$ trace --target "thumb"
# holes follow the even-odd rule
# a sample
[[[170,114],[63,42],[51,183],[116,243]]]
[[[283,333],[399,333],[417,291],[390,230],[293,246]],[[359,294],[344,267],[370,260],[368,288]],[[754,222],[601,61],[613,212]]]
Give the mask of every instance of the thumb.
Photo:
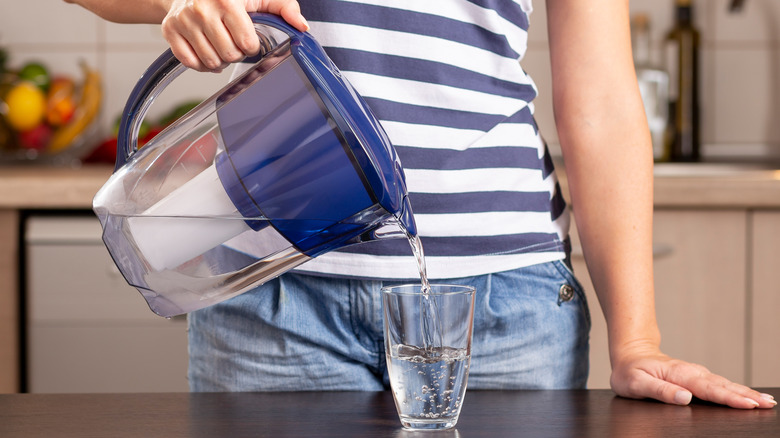
[[[631,390],[621,390],[621,388],[612,388],[619,395],[631,398],[651,398],[665,403],[679,405],[688,405],[691,401],[693,396],[690,391],[680,386],[661,379],[656,378],[646,374],[642,374],[634,377],[634,381],[626,384],[625,387]]]
[[[270,13],[281,16],[284,20],[297,29],[304,32],[309,30],[309,26],[305,18],[302,16],[299,3],[295,0],[269,0],[265,2],[261,2],[262,7],[257,10]]]
[[[691,402],[692,398],[692,393],[685,389],[676,385],[666,383],[663,385],[671,387],[668,390],[669,392],[674,391],[674,394],[671,401],[661,400],[671,404],[683,405],[687,405]]]

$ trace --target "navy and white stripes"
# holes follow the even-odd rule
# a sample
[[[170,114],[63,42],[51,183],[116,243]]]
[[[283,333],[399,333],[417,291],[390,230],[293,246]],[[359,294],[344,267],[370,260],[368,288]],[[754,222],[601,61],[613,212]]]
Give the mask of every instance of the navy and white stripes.
[[[311,31],[355,88],[362,94],[388,133],[405,168],[412,206],[425,250],[430,278],[439,279],[485,274],[563,258],[565,237],[568,231],[568,214],[558,187],[550,158],[534,122],[532,101],[537,94],[536,86],[519,65],[526,48],[530,0],[301,0],[302,12],[311,25]],[[405,240],[388,240],[354,246],[316,258],[299,268],[303,271],[368,278],[411,279],[419,276],[409,245]]]

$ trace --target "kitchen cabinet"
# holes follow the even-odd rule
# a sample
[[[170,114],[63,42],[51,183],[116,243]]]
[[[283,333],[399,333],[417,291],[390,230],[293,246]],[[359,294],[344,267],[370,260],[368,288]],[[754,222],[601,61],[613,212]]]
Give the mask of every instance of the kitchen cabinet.
[[[752,340],[750,348],[750,383],[757,386],[772,384],[777,385],[780,381],[780,343],[777,338],[780,331],[780,210],[758,211],[752,213],[750,217],[751,233],[753,237],[750,255],[752,282],[748,309],[751,323],[748,327]]]
[[[27,285],[27,371],[28,391],[33,393],[96,392],[150,392],[187,391],[187,354],[186,321],[183,317],[167,320],[152,313],[136,289],[128,285],[116,267],[101,240],[102,229],[94,216],[47,216],[30,216],[26,221]]]
[[[780,279],[780,171],[724,168],[698,164],[668,167],[665,174],[657,174],[654,185],[654,199],[656,210],[656,280],[659,286],[658,309],[664,348],[687,359],[701,361],[712,369],[751,385],[780,386],[780,351],[777,347],[776,333],[780,333],[780,294],[778,290]],[[22,378],[31,374],[31,364],[22,356],[31,334],[20,326],[32,315],[19,313],[23,302],[29,313],[31,300],[20,281],[20,231],[31,212],[58,213],[89,210],[93,196],[111,174],[110,166],[86,166],[76,168],[6,167],[0,171],[0,393],[23,390]],[[87,308],[68,310],[70,320],[58,319],[48,312],[36,318],[53,349],[69,339],[81,339],[77,346],[90,349],[62,359],[64,364],[83,355],[91,355],[87,363],[103,363],[103,371],[122,369],[125,350],[144,358],[115,380],[130,381],[159,365],[175,364],[175,370],[163,380],[184,385],[184,341],[168,343],[171,338],[184,339],[183,321],[168,321],[151,314],[136,291],[121,283],[114,298],[134,300],[131,305],[151,322],[106,311],[104,319],[78,320]],[[591,387],[608,387],[609,371],[605,324],[580,254],[574,257],[575,270],[585,285],[593,313]],[[144,348],[134,344],[158,329],[170,335],[159,336],[165,349],[177,351],[175,360],[156,349],[157,338],[148,341]],[[77,261],[80,253],[65,252],[55,264]],[[67,282],[82,280],[61,278],[62,283],[49,287],[50,291],[64,291]],[[114,333],[128,327],[135,329],[137,334],[124,338]],[[568,197],[566,176],[561,164],[559,175],[562,188]],[[93,244],[94,249],[107,257],[104,247]],[[116,276],[107,268],[97,270],[103,275]]]
[[[25,298],[20,275],[21,239],[22,219],[30,210],[66,212],[76,210],[89,210],[94,195],[111,174],[111,166],[85,166],[77,168],[32,166],[7,166],[0,169],[0,393],[14,393],[23,389],[23,377],[26,373],[25,362],[22,356],[25,334],[22,328],[26,318],[21,311]]]
[[[657,317],[662,338],[662,350],[671,356],[705,365],[713,372],[740,383],[747,383],[745,357],[747,345],[746,332],[746,213],[738,210],[704,210],[662,209],[655,212],[654,241],[669,246],[672,252],[656,259],[654,277],[656,288]]]
[[[19,251],[18,244],[19,214],[16,210],[0,209],[0,243],[4,248],[0,252],[0,393],[18,391],[21,372],[17,354],[20,346],[20,319],[18,314],[19,304],[19,297],[17,285],[18,279],[18,257]]]
[[[780,323],[777,317],[780,307],[778,259],[780,261],[780,210],[755,211],[750,209],[656,207],[654,215],[654,280],[656,291],[656,312],[662,339],[662,350],[672,356],[704,365],[713,372],[737,382],[753,386],[780,385],[776,364],[780,362],[780,351],[777,347],[776,333],[780,332]],[[590,388],[608,388],[610,371],[605,322],[580,252],[575,249],[574,269],[586,289],[592,315]],[[579,249],[579,241],[573,228],[573,245]]]

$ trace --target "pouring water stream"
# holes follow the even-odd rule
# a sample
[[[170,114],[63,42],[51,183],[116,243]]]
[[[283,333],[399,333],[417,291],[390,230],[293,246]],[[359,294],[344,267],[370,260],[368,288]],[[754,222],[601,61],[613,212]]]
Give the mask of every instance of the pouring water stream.
[[[421,239],[417,236],[407,232],[407,237],[409,240],[412,251],[416,259],[421,279],[421,293],[423,297],[421,301],[420,323],[423,335],[423,343],[424,351],[431,353],[443,347],[442,330],[440,326],[439,311],[438,304],[435,298],[430,295],[431,286],[427,276],[427,271]]]

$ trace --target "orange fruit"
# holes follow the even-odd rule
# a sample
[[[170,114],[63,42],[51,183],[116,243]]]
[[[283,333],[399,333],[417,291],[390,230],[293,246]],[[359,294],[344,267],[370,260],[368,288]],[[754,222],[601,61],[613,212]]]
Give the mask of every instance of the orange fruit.
[[[51,82],[47,96],[46,121],[53,126],[60,126],[68,122],[72,117],[76,108],[76,104],[74,95],[75,89],[75,85],[73,81],[68,78],[62,77],[55,77]]]
[[[50,101],[47,107],[46,118],[47,123],[53,126],[62,126],[71,120],[75,112],[76,106],[75,102],[71,99],[64,98]]]
[[[46,108],[46,98],[42,90],[34,84],[28,81],[24,81],[17,84],[10,89],[5,97],[5,102],[7,106],[6,118],[9,125],[17,131],[26,131],[32,129],[42,122]]]

